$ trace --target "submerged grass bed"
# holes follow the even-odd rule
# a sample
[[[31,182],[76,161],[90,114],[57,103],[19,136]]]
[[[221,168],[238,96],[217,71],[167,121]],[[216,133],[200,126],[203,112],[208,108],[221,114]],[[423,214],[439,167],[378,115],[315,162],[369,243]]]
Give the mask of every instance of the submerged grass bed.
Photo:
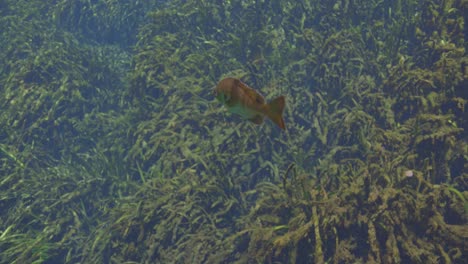
[[[0,263],[311,263],[462,263],[467,256],[467,141],[467,59],[462,1],[429,1],[389,2],[368,1],[325,3],[318,1],[233,1],[227,2],[187,1],[128,3],[121,1],[76,1],[75,6],[63,1],[6,1],[0,5],[0,24],[5,25],[0,33],[0,175]],[[227,114],[214,99],[210,89],[224,76],[238,77],[271,99],[283,93],[287,97],[286,133],[267,122],[259,127]]]

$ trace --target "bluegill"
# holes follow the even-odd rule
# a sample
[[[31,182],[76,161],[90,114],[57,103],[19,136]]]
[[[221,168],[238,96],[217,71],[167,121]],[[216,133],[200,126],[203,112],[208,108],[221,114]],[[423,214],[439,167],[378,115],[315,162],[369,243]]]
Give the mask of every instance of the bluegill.
[[[262,124],[265,116],[266,116],[279,126],[283,131],[285,128],[285,124],[282,116],[285,106],[285,96],[280,96],[267,103],[262,95],[261,95],[255,90],[236,78],[225,78],[219,82],[214,90],[214,93],[218,101],[224,104],[228,111],[237,115],[256,124]]]

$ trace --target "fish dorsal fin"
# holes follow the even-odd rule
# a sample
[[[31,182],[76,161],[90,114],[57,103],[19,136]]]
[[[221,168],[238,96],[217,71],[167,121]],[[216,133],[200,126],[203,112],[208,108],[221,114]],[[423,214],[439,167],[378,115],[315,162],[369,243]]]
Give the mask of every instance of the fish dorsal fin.
[[[239,81],[238,87],[242,90],[245,95],[246,93],[246,95],[257,103],[262,105],[265,104],[265,100],[262,95],[261,96],[258,92],[251,88],[241,81]]]

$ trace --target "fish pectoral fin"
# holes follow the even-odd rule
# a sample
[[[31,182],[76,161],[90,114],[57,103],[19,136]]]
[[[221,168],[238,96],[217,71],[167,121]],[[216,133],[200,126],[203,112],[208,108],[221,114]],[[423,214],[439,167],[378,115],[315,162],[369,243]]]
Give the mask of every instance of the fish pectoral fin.
[[[230,102],[231,96],[225,93],[222,94],[222,99],[224,103],[229,104]]]
[[[248,120],[256,124],[262,124],[264,119],[263,115],[257,115],[253,117]]]

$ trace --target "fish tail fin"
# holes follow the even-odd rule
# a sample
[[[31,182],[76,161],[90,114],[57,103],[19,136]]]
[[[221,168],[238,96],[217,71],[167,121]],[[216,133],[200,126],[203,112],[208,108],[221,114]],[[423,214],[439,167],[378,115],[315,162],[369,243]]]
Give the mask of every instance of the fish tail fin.
[[[268,102],[267,108],[266,115],[275,123],[282,129],[285,130],[285,124],[282,116],[285,106],[285,98],[284,96],[280,96],[272,100],[269,104]]]

